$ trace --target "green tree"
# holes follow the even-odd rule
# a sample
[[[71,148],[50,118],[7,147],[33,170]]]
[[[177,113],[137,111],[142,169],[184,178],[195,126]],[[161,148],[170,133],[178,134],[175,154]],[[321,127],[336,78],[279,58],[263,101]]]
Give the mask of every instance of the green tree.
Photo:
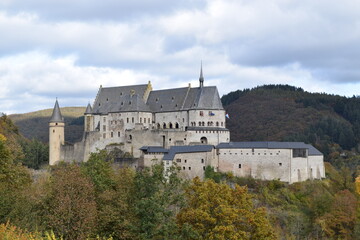
[[[1,134],[0,143],[0,222],[6,222],[9,214],[12,210],[14,205],[14,201],[23,189],[30,185],[31,181],[30,175],[27,169],[19,163],[15,163],[12,153],[5,144],[7,139]]]
[[[21,145],[25,156],[23,160],[23,164],[30,168],[37,169],[39,169],[42,164],[48,163],[49,159],[49,150],[48,145],[43,144],[43,143],[38,140],[34,139],[30,140],[32,141],[25,140],[21,141]]]
[[[254,208],[252,201],[252,196],[247,191],[247,187],[241,187],[237,185],[232,188],[225,184],[220,184],[216,183],[212,180],[207,180],[202,182],[199,178],[195,178],[190,186],[186,190],[186,194],[187,205],[181,210],[177,216],[177,222],[180,228],[190,225],[198,234],[197,238],[189,237],[186,239],[207,239],[221,240],[257,239],[277,239],[274,231],[268,219],[264,208]]]
[[[137,234],[134,230],[134,226],[136,222],[136,218],[134,208],[134,184],[135,172],[129,168],[121,168],[116,171],[114,175],[112,188],[110,188],[98,194],[97,198],[98,214],[98,234],[102,236],[112,236],[114,239],[131,240],[137,239]]]
[[[182,180],[177,175],[177,171],[174,167],[169,172],[167,178],[164,174],[164,168],[162,164],[155,164],[151,169],[147,168],[141,171],[136,173],[134,184],[134,207],[136,219],[135,230],[139,235],[139,239],[178,239],[175,216],[181,206],[182,200]]]
[[[81,167],[83,171],[92,181],[95,187],[96,192],[99,193],[114,188],[115,183],[114,182],[114,171],[111,165],[112,156],[105,150],[101,150],[95,153],[91,153],[88,162],[83,163]]]

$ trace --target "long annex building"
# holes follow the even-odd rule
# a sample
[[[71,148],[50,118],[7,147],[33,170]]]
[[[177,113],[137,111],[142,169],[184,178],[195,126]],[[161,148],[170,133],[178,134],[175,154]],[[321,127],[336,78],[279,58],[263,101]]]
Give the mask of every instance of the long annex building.
[[[312,146],[304,143],[278,142],[230,142],[230,133],[226,126],[226,115],[217,88],[213,86],[204,86],[203,74],[201,69],[198,87],[189,87],[161,90],[153,90],[151,83],[141,85],[100,88],[94,102],[93,106],[88,105],[85,114],[83,141],[73,144],[64,143],[64,122],[57,100],[49,124],[49,160],[51,166],[60,161],[87,161],[91,152],[95,152],[99,149],[119,149],[131,157],[126,163],[132,167],[139,168],[150,166],[155,162],[163,161],[166,169],[173,165],[178,165],[184,177],[191,178],[196,176],[203,177],[206,166],[212,166],[216,171],[225,172],[231,172],[237,176],[250,176],[265,180],[278,179],[282,181],[291,183],[311,179],[320,179],[325,177],[323,155]]]

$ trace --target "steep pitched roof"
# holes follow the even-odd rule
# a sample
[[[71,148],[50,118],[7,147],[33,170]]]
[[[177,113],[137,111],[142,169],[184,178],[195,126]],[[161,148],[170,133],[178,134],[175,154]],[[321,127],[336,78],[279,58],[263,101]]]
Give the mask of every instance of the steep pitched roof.
[[[124,86],[118,87],[100,88],[96,99],[94,105],[92,113],[97,114],[107,114],[110,112],[139,111],[151,111],[146,105],[142,98],[143,98],[145,92],[148,86],[147,83],[143,85]]]
[[[149,96],[147,103],[151,110],[155,112],[171,111],[184,110],[195,109],[218,110],[223,109],[222,103],[216,87],[202,87],[200,88],[181,88],[161,90],[152,91]]]
[[[186,99],[188,88],[176,88],[174,89],[158,90],[150,92],[147,103],[151,110],[155,112],[172,111],[181,110],[183,105],[184,100]]]
[[[223,109],[223,108],[217,88],[213,86],[207,87],[190,88],[190,87],[151,91],[145,102],[144,95],[149,85],[145,84],[143,85],[139,85],[116,87],[103,88],[101,87],[95,100],[91,113],[96,114],[107,114],[111,112],[126,112],[131,111],[154,112],[162,112],[194,109],[217,110]],[[86,113],[90,113],[87,108]]]
[[[64,118],[62,117],[59,105],[57,100],[56,100],[52,115],[49,122],[64,122]]]
[[[89,102],[86,109],[86,110],[84,114],[91,114],[92,112],[92,108]]]

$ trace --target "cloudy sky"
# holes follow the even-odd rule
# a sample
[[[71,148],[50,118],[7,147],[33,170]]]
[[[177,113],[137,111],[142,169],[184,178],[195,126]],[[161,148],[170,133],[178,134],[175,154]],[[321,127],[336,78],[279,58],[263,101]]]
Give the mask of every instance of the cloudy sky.
[[[52,107],[57,96],[61,106],[85,106],[88,102],[92,103],[99,87],[140,84],[151,81],[154,89],[158,89],[187,86],[189,82],[194,86],[198,86],[200,62],[203,61],[205,85],[216,85],[221,95],[239,89],[250,88],[265,84],[290,84],[312,92],[325,92],[349,96],[360,95],[360,2],[353,0],[271,0],[130,0],[0,0],[0,112],[10,113],[23,113]]]

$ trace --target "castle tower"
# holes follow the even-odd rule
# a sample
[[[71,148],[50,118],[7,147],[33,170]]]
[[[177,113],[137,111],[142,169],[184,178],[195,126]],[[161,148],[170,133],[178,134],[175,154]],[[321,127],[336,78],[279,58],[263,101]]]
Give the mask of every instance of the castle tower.
[[[55,103],[55,104],[51,118],[49,122],[49,165],[54,165],[60,161],[61,147],[64,143],[64,124],[65,126],[64,120],[61,114],[59,106],[57,99]]]
[[[200,76],[199,78],[200,88],[202,88],[204,84],[204,80],[202,67],[202,63],[201,62]]]
[[[88,132],[93,131],[94,125],[92,113],[92,108],[90,104],[90,102],[87,106],[85,113],[84,112],[85,118],[85,125],[84,123],[85,132]]]

